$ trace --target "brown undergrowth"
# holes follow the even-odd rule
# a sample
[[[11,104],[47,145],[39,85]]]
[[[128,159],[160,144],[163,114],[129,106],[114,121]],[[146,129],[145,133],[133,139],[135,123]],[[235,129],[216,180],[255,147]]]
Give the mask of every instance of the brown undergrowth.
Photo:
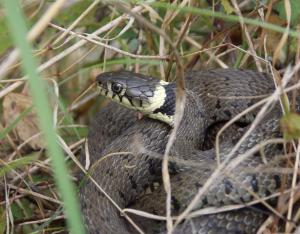
[[[22,1],[22,8],[26,15],[30,29],[28,39],[33,42],[35,50],[32,52],[39,62],[38,72],[47,83],[48,97],[53,113],[53,124],[59,137],[59,143],[64,151],[71,178],[77,184],[81,184],[72,173],[79,170],[77,159],[84,144],[88,124],[98,110],[106,105],[106,101],[98,95],[94,85],[96,75],[102,72],[124,69],[158,77],[165,80],[176,81],[180,91],[178,98],[178,114],[184,103],[184,71],[191,70],[217,68],[232,68],[251,69],[271,73],[278,90],[254,106],[260,110],[247,135],[256,127],[268,109],[279,98],[285,118],[281,120],[285,138],[273,140],[284,143],[287,165],[282,169],[283,179],[285,174],[292,174],[292,185],[279,193],[270,195],[279,197],[277,207],[271,207],[265,202],[271,214],[258,233],[268,233],[277,232],[278,223],[284,223],[283,228],[286,233],[299,231],[300,211],[297,204],[300,196],[299,185],[297,180],[300,149],[299,142],[300,117],[292,111],[295,109],[295,98],[299,90],[300,42],[299,24],[300,12],[300,5],[297,0],[269,1],[264,5],[258,5],[256,1],[238,1],[234,0],[214,1],[203,0],[199,1],[143,2],[116,2],[84,1],[64,3],[56,8],[52,6],[62,1],[40,1]],[[67,232],[60,194],[56,187],[50,160],[45,154],[47,145],[43,139],[38,120],[27,83],[27,78],[21,70],[18,52],[7,35],[8,29],[5,22],[5,10],[0,8],[0,99],[0,164],[0,233],[62,233]],[[215,172],[188,207],[177,219],[173,220],[170,209],[171,187],[168,170],[168,153],[164,157],[164,185],[167,191],[166,210],[167,217],[154,217],[149,214],[141,214],[154,218],[167,220],[167,225],[169,232],[184,218],[206,213],[211,213],[238,208],[236,206],[196,211],[192,210],[193,205],[209,185],[221,172],[220,166]],[[230,154],[234,154],[242,142],[242,137]],[[226,124],[224,128],[240,118],[242,113]],[[237,159],[229,164],[228,169],[239,163]],[[259,151],[264,144],[271,142],[263,142],[254,149]],[[289,100],[286,92],[292,93]],[[120,212],[135,212],[129,209]],[[247,151],[240,160],[247,156]]]

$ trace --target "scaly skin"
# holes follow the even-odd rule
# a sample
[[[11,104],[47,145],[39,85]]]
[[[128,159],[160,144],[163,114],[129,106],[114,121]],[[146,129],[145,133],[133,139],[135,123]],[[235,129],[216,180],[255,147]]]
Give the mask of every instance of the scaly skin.
[[[164,214],[164,195],[161,187],[150,195],[143,196],[146,187],[152,186],[153,182],[161,180],[161,160],[155,157],[149,152],[153,152],[157,155],[163,155],[171,127],[159,121],[147,118],[137,119],[134,112],[115,104],[110,104],[97,115],[95,120],[91,125],[88,137],[89,151],[92,165],[96,164],[90,174],[122,209],[133,203],[139,209]],[[201,147],[206,130],[212,123],[228,120],[260,99],[224,99],[215,97],[252,96],[270,94],[274,89],[273,82],[267,75],[251,71],[217,69],[206,71],[194,71],[186,74],[187,98],[183,119],[180,125],[171,153],[184,160],[192,160],[193,164],[199,162],[205,170],[175,164],[171,174],[173,197],[173,215],[183,210],[200,187],[214,170],[215,160],[214,150],[201,151]],[[256,192],[263,197],[278,189],[278,178],[263,172],[254,174],[242,171],[246,168],[253,169],[262,164],[261,157],[253,156],[246,160],[241,165],[231,172],[239,183],[224,177],[211,187],[199,203],[197,207],[214,206],[251,201],[253,199],[244,187]],[[87,231],[92,234],[97,233],[132,233],[129,223],[121,216],[117,210],[89,180],[80,190],[80,198]],[[265,216],[259,212],[246,208],[240,210],[204,216],[193,219],[196,229],[201,233],[234,233],[254,233],[263,221]],[[279,135],[277,120],[280,114],[278,110],[274,110],[265,121],[243,144],[238,152],[240,154],[246,151],[260,141]],[[174,233],[191,233],[191,225],[180,225]],[[221,151],[224,158],[233,143],[229,140],[223,144]],[[108,157],[99,162],[109,152],[134,152],[126,155],[116,155]],[[253,120],[255,113],[250,113],[240,121],[248,123]],[[151,221],[146,228],[149,233],[156,231]],[[267,159],[271,159],[273,155],[271,147],[266,155]],[[140,146],[146,147],[147,152],[140,152]],[[125,72],[121,75],[131,77],[132,73]],[[143,220],[140,224],[148,224]],[[114,73],[117,77],[121,73]],[[81,162],[85,161],[82,155]]]

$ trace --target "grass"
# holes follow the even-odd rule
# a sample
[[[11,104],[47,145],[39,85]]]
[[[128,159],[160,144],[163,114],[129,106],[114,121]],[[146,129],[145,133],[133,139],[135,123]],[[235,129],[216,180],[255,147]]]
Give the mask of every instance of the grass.
[[[273,1],[264,6],[257,6],[251,1],[240,1],[237,9],[233,1],[212,1],[215,5],[208,4],[207,1],[182,1],[170,4],[162,1],[146,2],[136,1],[124,6],[138,14],[132,14],[130,18],[122,17],[126,8],[114,3],[107,4],[84,1],[66,6],[65,10],[61,10],[63,0],[51,1],[47,4],[43,1],[22,5],[20,11],[16,11],[16,1],[2,0],[2,7],[0,12],[1,44],[0,53],[0,101],[2,105],[10,93],[20,93],[32,100],[32,108],[26,108],[17,100],[10,106],[0,105],[1,118],[0,127],[0,162],[3,166],[0,170],[0,189],[4,191],[5,196],[0,195],[0,231],[13,231],[17,233],[58,233],[68,230],[73,233],[84,233],[74,186],[71,180],[78,169],[73,155],[79,156],[89,122],[105,102],[97,96],[93,86],[96,75],[102,72],[120,69],[130,70],[174,81],[176,74],[176,59],[182,63],[185,70],[224,67],[245,68],[270,72],[270,68],[279,71],[279,75],[292,74],[296,78],[295,71],[299,67],[300,35],[296,19],[300,17],[300,6],[297,0],[284,1],[287,7],[289,2],[292,6],[291,11],[286,10],[280,1]],[[285,215],[286,219],[299,219],[299,212],[294,206],[299,193],[292,191],[285,205],[279,204],[275,213]],[[284,119],[285,134],[297,140],[299,132],[297,124],[289,125],[291,121],[298,122],[298,115],[288,114]],[[23,139],[19,131],[25,131],[36,137],[43,131],[45,145],[38,149],[32,149],[30,138]],[[296,151],[295,161],[299,161],[299,147],[296,141],[291,143],[291,147],[287,146],[287,154]],[[296,188],[298,168],[290,161],[293,172],[293,182],[290,188]],[[298,228],[288,223],[284,228],[287,233]],[[276,94],[261,104],[272,103],[280,94]],[[14,113],[15,119],[6,119],[3,114],[8,112]],[[231,14],[227,14],[225,2],[235,11]],[[169,212],[168,221],[169,229],[172,229],[171,215]],[[276,227],[276,220],[265,229]],[[37,125],[38,132],[27,126]],[[286,105],[294,103],[283,100],[286,111]],[[287,25],[287,19],[282,17],[291,17],[291,22]],[[190,214],[189,210],[183,214],[182,218]],[[26,34],[29,39],[30,43],[25,42]],[[37,116],[39,121],[35,122],[33,116]],[[237,14],[240,9],[243,19]],[[279,83],[276,75],[273,82]],[[276,63],[270,64],[270,58]],[[57,108],[58,114],[52,114]],[[251,36],[246,38],[246,31]],[[10,38],[6,32],[12,33]],[[21,190],[14,189],[17,185]],[[264,111],[265,107],[258,107]]]
[[[16,46],[20,49],[20,57],[22,61],[22,68],[28,79],[30,90],[40,123],[47,147],[48,154],[51,159],[53,167],[54,175],[58,188],[61,194],[64,205],[66,215],[70,230],[71,233],[78,234],[84,233],[83,224],[82,226],[80,211],[77,200],[75,196],[75,190],[68,177],[68,174],[62,151],[58,144],[55,130],[54,129],[51,111],[48,98],[46,94],[46,84],[39,76],[37,72],[37,64],[31,52],[33,50],[29,43],[24,43],[24,38],[28,37],[25,22],[25,20],[20,11],[18,11],[19,7],[16,1],[4,1],[4,6],[7,13],[7,18],[9,27]]]

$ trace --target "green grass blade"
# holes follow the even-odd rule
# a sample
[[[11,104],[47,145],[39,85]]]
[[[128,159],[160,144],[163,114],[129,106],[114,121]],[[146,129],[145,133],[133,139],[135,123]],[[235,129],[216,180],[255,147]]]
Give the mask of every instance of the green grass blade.
[[[25,20],[16,0],[2,0],[6,13],[8,24],[11,34],[16,46],[20,49],[20,53],[22,64],[22,68],[28,77],[28,81],[32,97],[33,97],[33,103],[36,108],[40,123],[41,128],[44,134],[45,140],[47,145],[48,153],[52,160],[52,164],[54,173],[54,176],[63,200],[65,212],[70,231],[71,233],[76,234],[84,233],[84,230],[81,219],[79,206],[75,195],[74,188],[70,180],[68,175],[63,153],[57,143],[57,138],[54,130],[52,124],[51,112],[48,100],[46,94],[46,85],[37,73],[37,64],[32,54],[32,46],[25,40],[27,33]]]
[[[159,8],[164,9],[168,9],[177,10],[180,12],[187,13],[191,13],[196,15],[200,15],[218,18],[229,22],[239,22],[240,20],[239,16],[235,15],[229,15],[224,13],[211,10],[207,9],[203,9],[194,7],[182,7],[159,1],[155,1],[148,4],[150,5]],[[266,22],[264,22],[260,20],[243,17],[243,20],[245,24],[247,24],[261,27],[267,29],[282,33],[286,33],[286,28],[273,24]],[[288,31],[288,35],[292,37],[295,37],[300,38],[300,33],[295,30],[289,29]]]
[[[32,156],[28,156],[20,158],[8,163],[7,165],[2,165],[4,166],[0,167],[0,177],[2,177],[7,173],[13,170],[14,169],[27,165],[34,161],[37,157],[36,155]]]

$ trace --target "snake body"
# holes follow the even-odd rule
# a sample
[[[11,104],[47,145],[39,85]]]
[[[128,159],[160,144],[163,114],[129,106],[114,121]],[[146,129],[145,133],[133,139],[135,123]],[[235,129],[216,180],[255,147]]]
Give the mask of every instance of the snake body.
[[[100,74],[97,79],[101,88],[101,93],[118,102],[123,102],[148,116],[138,120],[134,111],[112,102],[100,111],[91,125],[88,137],[88,148],[91,165],[90,174],[118,206],[122,209],[129,206],[160,215],[165,215],[165,196],[163,187],[156,188],[151,194],[145,194],[145,190],[161,179],[161,160],[172,128],[175,103],[175,96],[176,86],[171,83],[160,82],[154,78],[124,71]],[[208,126],[220,121],[227,121],[259,100],[242,98],[220,98],[225,97],[254,96],[267,95],[273,92],[275,87],[271,78],[266,74],[248,70],[220,69],[202,71],[193,71],[186,73],[186,101],[183,118],[178,129],[176,139],[172,147],[170,168],[172,191],[172,215],[177,215],[185,209],[193,197],[210,176],[216,168],[215,149],[205,151],[201,149]],[[200,199],[196,208],[244,203],[254,200],[251,191],[262,197],[269,195],[281,187],[280,175],[260,171],[253,173],[254,169],[265,165],[263,159],[258,153],[246,159],[231,171],[231,176],[223,176],[216,181]],[[92,234],[97,233],[133,233],[132,227],[116,208],[91,181],[87,181],[81,188],[79,195],[87,231]],[[201,216],[187,220],[176,228],[173,233],[232,233],[255,233],[266,217],[265,213],[249,208]],[[263,139],[269,139],[280,135],[278,124],[280,116],[280,111],[278,107],[274,107],[269,113],[264,120],[243,143],[234,157],[238,156],[257,144]],[[138,224],[147,233],[155,233],[164,232],[165,223],[132,216]],[[279,159],[273,164],[271,162],[278,149],[274,146],[265,148],[264,160],[270,161],[272,165],[276,166],[282,163]],[[232,149],[233,139],[224,139],[221,145],[221,160],[225,159],[227,153]],[[255,117],[256,112],[251,112],[242,117],[239,122],[243,124],[251,123]],[[146,102],[158,94],[164,101],[156,101],[151,110]],[[153,115],[153,107],[158,114],[157,120]],[[121,90],[117,86],[113,87],[114,82],[122,85]],[[132,152],[121,154],[116,152]],[[114,156],[106,156],[113,152]]]

